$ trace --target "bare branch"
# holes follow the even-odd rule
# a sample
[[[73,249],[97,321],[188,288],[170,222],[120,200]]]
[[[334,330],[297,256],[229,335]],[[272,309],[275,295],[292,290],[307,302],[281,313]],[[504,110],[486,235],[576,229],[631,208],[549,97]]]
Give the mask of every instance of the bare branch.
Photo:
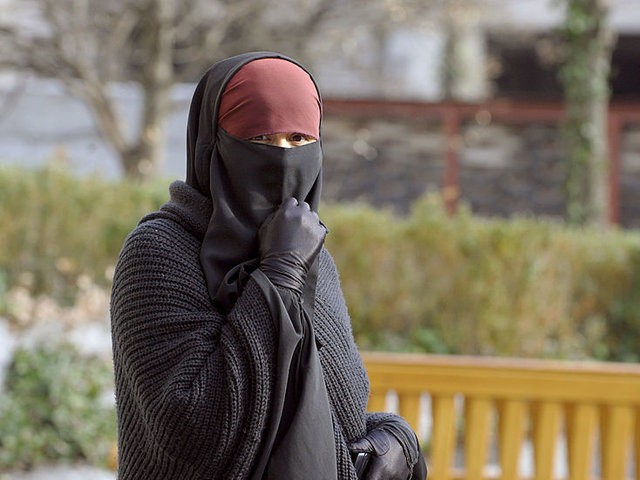
[[[37,0],[21,0],[19,5],[22,15],[0,24],[0,64],[39,75],[59,79],[71,93],[82,99],[90,109],[103,138],[120,156],[123,165],[129,174],[136,175],[153,169],[141,168],[141,163],[156,164],[158,160],[165,120],[170,110],[169,99],[170,86],[179,81],[193,80],[213,61],[232,54],[252,49],[267,49],[280,50],[296,57],[305,52],[306,42],[324,21],[333,20],[336,9],[343,8],[344,0]],[[110,92],[111,84],[118,81],[135,81],[140,85],[142,109],[138,127],[126,131]]]

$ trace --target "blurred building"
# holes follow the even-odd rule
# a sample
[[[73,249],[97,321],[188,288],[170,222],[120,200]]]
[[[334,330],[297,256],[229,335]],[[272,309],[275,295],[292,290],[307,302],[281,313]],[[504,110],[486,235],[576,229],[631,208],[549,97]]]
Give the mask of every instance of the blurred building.
[[[404,211],[424,190],[439,190],[470,205],[474,212],[486,215],[508,216],[516,214],[566,218],[566,164],[558,126],[562,115],[562,90],[558,80],[560,50],[556,31],[564,19],[560,3],[536,0],[460,0],[451,16],[408,21],[406,28],[388,29],[373,39],[373,32],[355,32],[356,40],[346,43],[344,55],[327,55],[319,60],[318,70],[323,91],[333,98],[362,99],[349,108],[339,107],[334,117],[330,107],[325,135],[334,141],[326,141],[329,161],[338,158],[327,172],[336,174],[326,182],[330,195],[340,199],[358,199]],[[611,218],[628,227],[640,227],[640,11],[637,0],[612,0],[609,23],[617,38],[612,58],[610,136],[612,141]],[[375,113],[374,102],[382,98],[388,102]],[[376,53],[364,47],[377,41]],[[456,160],[443,162],[443,151]],[[446,126],[446,117],[455,119],[453,126]]]
[[[318,35],[314,64],[324,93],[334,97],[405,99],[435,101],[448,97],[463,101],[481,101],[493,97],[560,99],[561,92],[556,73],[559,60],[559,50],[554,34],[563,21],[562,1],[546,0],[451,0],[432,4],[452,5],[449,10],[444,7],[429,9],[427,1],[421,10],[412,10],[409,2],[388,2],[404,13],[395,13],[401,17],[393,21],[393,9],[388,13],[391,17],[384,27],[372,27],[357,20],[358,10],[351,16],[333,19],[328,23],[339,22],[330,30],[321,29]],[[609,26],[616,34],[617,42],[612,61],[612,91],[614,98],[640,98],[640,5],[637,0],[610,0]],[[335,30],[340,31],[341,24],[348,33],[332,35],[338,42],[332,42],[330,33]],[[448,78],[444,70],[450,70]]]
[[[565,217],[563,152],[555,109],[560,112],[562,92],[557,80],[558,54],[553,31],[562,21],[563,12],[555,2],[544,0],[451,0],[447,2],[426,2],[423,15],[408,7],[413,2],[353,2],[359,4],[346,16],[343,10],[328,18],[307,43],[307,59],[327,100],[324,139],[326,166],[325,198],[329,200],[358,200],[406,212],[412,202],[426,191],[443,191],[445,195],[468,203],[475,212],[487,215],[533,214]],[[32,166],[41,164],[54,156],[65,159],[73,170],[84,173],[95,171],[112,178],[119,174],[118,161],[96,133],[88,110],[54,82],[6,74],[0,81],[0,161]],[[640,11],[637,0],[611,0],[610,26],[618,36],[613,58],[612,99],[631,108],[640,104]],[[640,123],[623,124],[619,140],[618,171],[616,179],[618,221],[627,226],[640,226]],[[177,85],[172,96],[178,108],[169,121],[165,163],[161,173],[169,177],[183,177],[186,113],[193,85]],[[134,126],[139,110],[135,86],[115,85],[113,91],[124,117]],[[446,123],[444,106],[474,104],[474,109],[459,117],[453,131]],[[508,115],[497,115],[494,106],[505,99],[515,102]],[[10,4],[20,0],[0,0],[0,16]],[[535,113],[538,104],[547,115],[525,115],[527,108]],[[453,150],[456,157],[455,171],[448,160]],[[445,6],[429,11],[430,4]]]

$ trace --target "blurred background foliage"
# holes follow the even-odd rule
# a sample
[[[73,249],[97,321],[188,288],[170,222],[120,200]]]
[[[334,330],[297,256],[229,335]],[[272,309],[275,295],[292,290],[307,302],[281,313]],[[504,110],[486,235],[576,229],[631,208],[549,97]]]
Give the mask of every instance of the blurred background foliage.
[[[417,202],[408,218],[399,218],[364,207],[335,207],[323,213],[332,229],[327,242],[338,263],[357,338],[365,348],[375,348],[449,353],[567,358],[592,358],[628,361],[638,361],[636,344],[640,338],[640,290],[640,238],[636,233],[579,229],[537,219],[490,220],[473,217],[464,207],[451,217],[447,216],[439,198],[427,196]]]
[[[81,274],[88,273],[93,281],[99,285],[107,286],[110,279],[110,273],[126,233],[133,227],[144,212],[153,211],[166,197],[166,185],[150,184],[143,187],[135,187],[127,181],[110,183],[102,181],[97,177],[78,179],[58,168],[54,163],[44,169],[35,172],[6,167],[0,168],[0,222],[3,226],[3,234],[0,240],[0,264],[5,271],[9,285],[22,285],[34,294],[50,295],[63,304],[73,303]]]
[[[16,350],[6,375],[4,391],[0,398],[0,471],[12,468],[27,469],[52,461],[84,461],[97,465],[105,465],[109,462],[115,438],[115,414],[111,398],[105,395],[113,386],[111,363],[97,357],[82,356],[69,344],[49,344]]]
[[[568,226],[546,220],[527,218],[505,220],[477,218],[464,207],[450,217],[438,195],[426,195],[416,203],[408,216],[400,216],[364,205],[326,205],[320,213],[331,230],[326,242],[337,263],[357,339],[362,348],[449,353],[637,361],[640,338],[640,237],[637,232]],[[18,313],[12,305],[12,290],[27,289],[33,296],[46,295],[63,304],[72,304],[84,278],[108,289],[112,270],[125,236],[143,215],[167,200],[166,185],[103,181],[97,178],[77,178],[53,165],[35,172],[0,167],[0,222],[6,226],[0,240],[0,262],[5,280],[1,314],[15,317]]]

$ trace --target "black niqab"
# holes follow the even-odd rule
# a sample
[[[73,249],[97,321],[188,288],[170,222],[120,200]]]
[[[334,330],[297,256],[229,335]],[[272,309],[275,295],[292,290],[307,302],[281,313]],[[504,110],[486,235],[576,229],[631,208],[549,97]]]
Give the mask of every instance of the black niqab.
[[[211,172],[211,192],[215,192],[214,207],[201,252],[201,261],[205,269],[210,294],[218,308],[226,312],[234,305],[242,287],[238,276],[245,270],[252,270],[257,266],[258,244],[257,232],[262,224],[284,200],[291,197],[308,202],[315,212],[318,208],[320,193],[322,155],[319,141],[294,148],[283,148],[253,143],[233,137],[220,128],[212,156],[215,167]],[[304,289],[305,297],[312,307],[315,284],[307,280]],[[318,269],[314,264],[311,271]]]
[[[258,228],[286,198],[293,197],[307,201],[316,212],[321,198],[321,141],[290,149],[256,144],[234,137],[217,126],[217,119],[221,96],[226,84],[243,65],[260,58],[280,58],[298,64],[285,56],[271,52],[255,52],[232,57],[217,63],[207,72],[197,86],[191,103],[187,134],[187,183],[212,200],[213,211],[201,250],[201,263],[213,304],[223,312],[231,311],[249,276],[253,277],[263,293],[279,332],[275,385],[272,411],[252,476],[252,480],[298,478],[324,480],[336,478],[336,457],[331,412],[313,331],[313,315],[317,262],[311,268],[303,290],[302,299],[285,298],[258,268]]]
[[[229,80],[247,63],[262,58],[279,58],[303,67],[285,56],[271,52],[256,52],[235,56],[217,63],[204,75],[196,88],[190,108],[187,135],[187,183],[212,200],[213,211],[201,253],[201,260],[211,298],[220,310],[228,311],[234,304],[240,289],[238,279],[242,271],[255,269],[258,259],[257,233],[261,224],[286,198],[293,197],[307,202],[317,212],[320,200],[322,172],[322,153],[320,141],[290,149],[256,144],[234,137],[218,127],[217,118],[223,90]],[[303,292],[308,308],[312,308],[315,286],[308,280]],[[313,279],[317,267],[313,266],[309,279]]]

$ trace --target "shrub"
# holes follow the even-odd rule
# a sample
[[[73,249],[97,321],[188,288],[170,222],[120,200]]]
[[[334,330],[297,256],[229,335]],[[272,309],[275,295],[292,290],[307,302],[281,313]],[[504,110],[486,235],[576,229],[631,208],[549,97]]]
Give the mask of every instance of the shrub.
[[[448,216],[438,197],[426,196],[414,205],[410,216],[400,218],[362,206],[333,206],[323,211],[323,217],[332,230],[326,241],[338,264],[357,339],[365,348],[457,353],[566,358],[592,358],[613,360],[636,361],[640,329],[640,237],[637,232],[570,228],[548,220],[517,218],[508,221],[475,217],[463,206],[455,216]]]
[[[13,469],[28,469],[42,463],[59,460],[82,460],[98,465],[106,465],[115,439],[115,408],[104,400],[107,389],[112,388],[113,378],[109,362],[93,357],[88,358],[81,356],[71,345],[61,345],[16,350],[6,376],[4,392],[0,399],[0,470]]]
[[[144,213],[157,208],[167,197],[166,186],[138,186],[128,182],[106,182],[96,177],[78,178],[50,164],[44,169],[33,171],[8,167],[0,167],[0,223],[3,231],[0,237],[0,269],[4,269],[9,285],[24,284],[35,294],[48,294],[65,303],[72,302],[76,287],[75,281],[86,272],[99,284],[108,285],[109,273],[126,235]]]
[[[426,196],[418,201],[409,215],[401,217],[363,205],[324,205],[320,214],[331,230],[326,242],[337,263],[357,340],[363,348],[453,353],[638,361],[640,337],[640,235],[635,231],[571,228],[548,220],[524,218],[505,220],[474,217],[463,205],[455,216],[447,215],[438,196]],[[124,238],[144,214],[155,209],[168,198],[167,182],[149,186],[105,182],[95,178],[81,180],[54,168],[33,172],[0,168],[0,222],[4,229],[0,241],[0,271],[6,271],[6,287],[28,286],[32,293],[50,294],[59,302],[72,302],[80,279],[88,277],[108,289],[110,268],[114,265]]]

